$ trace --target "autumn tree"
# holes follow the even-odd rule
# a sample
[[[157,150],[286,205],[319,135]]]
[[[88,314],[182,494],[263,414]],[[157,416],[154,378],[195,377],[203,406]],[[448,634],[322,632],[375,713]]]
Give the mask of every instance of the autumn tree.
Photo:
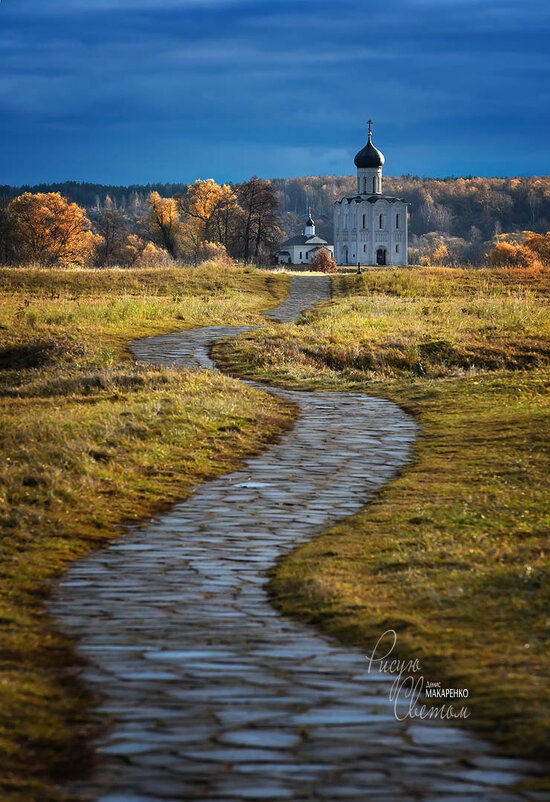
[[[59,262],[81,265],[88,259],[93,246],[93,237],[89,220],[81,207],[65,198],[59,192],[34,194],[26,192],[11,201],[8,207],[8,211],[15,238],[23,259],[30,261],[36,261],[44,265],[52,265]]]
[[[489,261],[492,266],[497,267],[520,268],[530,268],[535,266],[539,261],[537,254],[532,251],[524,245],[518,245],[503,241],[497,244],[489,253]]]
[[[213,241],[220,243],[224,246],[227,252],[233,255],[238,255],[240,236],[243,227],[244,219],[244,212],[238,203],[237,198],[233,190],[227,185],[223,185],[223,190],[214,213],[211,218],[210,235]]]
[[[115,264],[119,263],[123,260],[124,250],[128,233],[128,229],[125,217],[122,213],[114,208],[106,208],[100,213],[95,222],[94,226],[96,231],[102,238],[102,242],[98,249],[98,259],[101,264]]]
[[[152,236],[156,244],[168,252],[172,258],[176,258],[180,248],[180,241],[182,234],[182,225],[177,201],[173,198],[163,198],[155,191],[150,194],[148,201],[149,207],[149,222]]]
[[[13,227],[9,215],[8,208],[9,200],[2,198],[0,201],[0,263],[4,264],[13,260],[15,253],[15,247]]]
[[[550,231],[545,234],[534,234],[528,237],[523,244],[523,248],[528,250],[537,255],[538,258],[543,265],[550,266]]]
[[[444,244],[440,244],[435,250],[433,256],[433,263],[437,265],[442,265],[448,262],[449,256],[448,247]]]
[[[227,248],[233,233],[235,217],[238,216],[239,210],[235,193],[228,184],[219,185],[212,179],[196,180],[189,188],[185,196],[179,196],[178,200],[181,210],[193,226],[193,239],[199,243],[207,241],[220,242]]]
[[[277,242],[281,237],[280,222],[277,213],[279,204],[275,190],[270,181],[253,176],[250,180],[237,185],[236,190],[238,200],[243,212],[242,255],[246,264],[253,259],[258,260],[262,249],[267,252],[275,250]]]

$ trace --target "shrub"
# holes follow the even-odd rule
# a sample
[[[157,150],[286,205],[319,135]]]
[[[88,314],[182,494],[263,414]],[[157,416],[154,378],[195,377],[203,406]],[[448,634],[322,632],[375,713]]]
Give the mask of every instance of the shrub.
[[[229,267],[234,266],[234,261],[228,254],[224,244],[206,241],[199,245],[197,256],[197,261],[201,263],[205,262],[218,264]]]
[[[327,273],[337,273],[337,267],[335,259],[329,251],[323,249],[318,251],[312,258],[310,264],[311,270]]]
[[[501,242],[495,246],[489,254],[489,260],[491,265],[495,267],[524,268],[534,268],[540,261],[537,254],[533,251],[526,244],[521,245],[517,245],[505,242]]]

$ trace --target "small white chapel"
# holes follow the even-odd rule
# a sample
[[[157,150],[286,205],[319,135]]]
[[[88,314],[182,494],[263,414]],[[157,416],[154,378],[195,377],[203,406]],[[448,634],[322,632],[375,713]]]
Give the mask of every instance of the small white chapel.
[[[287,240],[282,244],[281,248],[275,255],[278,264],[306,264],[310,263],[312,258],[321,250],[325,250],[332,256],[334,256],[334,246],[323,239],[316,234],[314,221],[311,215],[311,207],[306,224],[302,233]]]
[[[382,168],[385,162],[384,156],[372,143],[371,120],[368,120],[368,141],[355,157],[354,162],[357,168],[357,194],[334,202],[334,240],[336,261],[340,265],[407,265],[408,228],[407,213],[408,203],[401,199],[382,194]]]

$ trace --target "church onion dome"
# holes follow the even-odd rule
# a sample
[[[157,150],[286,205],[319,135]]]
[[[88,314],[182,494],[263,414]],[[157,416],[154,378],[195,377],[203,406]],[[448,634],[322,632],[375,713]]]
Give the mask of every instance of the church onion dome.
[[[314,225],[314,222],[311,215],[311,211],[310,210],[306,226],[310,227]]]
[[[375,168],[382,167],[385,161],[384,155],[371,143],[371,133],[369,132],[367,145],[362,150],[357,153],[354,160],[356,167],[361,168]]]

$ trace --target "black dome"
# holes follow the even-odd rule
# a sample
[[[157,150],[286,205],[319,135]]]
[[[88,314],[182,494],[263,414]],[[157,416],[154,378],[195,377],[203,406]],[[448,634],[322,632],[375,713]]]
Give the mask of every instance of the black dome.
[[[373,168],[382,167],[385,161],[384,155],[371,143],[371,134],[369,133],[368,141],[365,147],[356,154],[354,161],[357,168]]]

